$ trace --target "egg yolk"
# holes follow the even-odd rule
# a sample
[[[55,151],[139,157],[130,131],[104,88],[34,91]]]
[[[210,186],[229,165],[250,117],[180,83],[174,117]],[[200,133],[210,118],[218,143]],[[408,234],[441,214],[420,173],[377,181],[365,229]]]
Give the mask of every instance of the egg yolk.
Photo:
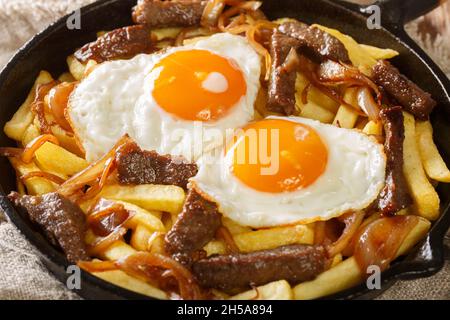
[[[326,168],[328,156],[327,148],[316,131],[307,125],[287,120],[277,119],[266,119],[248,125],[235,135],[232,145],[227,146],[227,152],[233,152],[231,168],[234,175],[242,182],[253,189],[264,192],[276,193],[296,191],[312,184],[322,175]]]
[[[165,111],[182,119],[193,121],[213,121],[222,118],[246,93],[246,82],[241,71],[233,61],[205,50],[186,50],[173,53],[162,59],[154,68],[163,67],[154,84],[153,97],[158,105]]]

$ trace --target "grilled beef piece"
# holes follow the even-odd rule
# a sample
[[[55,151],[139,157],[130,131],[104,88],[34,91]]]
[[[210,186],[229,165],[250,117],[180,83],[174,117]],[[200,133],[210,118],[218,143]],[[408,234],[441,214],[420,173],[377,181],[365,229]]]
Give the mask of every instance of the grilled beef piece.
[[[121,184],[153,184],[176,185],[186,189],[189,179],[197,174],[198,169],[196,164],[188,162],[182,157],[176,157],[169,155],[160,155],[154,151],[142,151],[136,143],[130,142],[120,148],[119,152],[116,155],[116,159],[118,174],[118,179]]]
[[[132,15],[133,21],[137,24],[143,24],[149,27],[187,27],[200,25],[202,14],[207,2],[205,1],[182,0],[174,1],[146,0],[139,0],[137,5],[133,9]]]
[[[385,146],[385,151],[387,156],[386,179],[386,183],[384,188],[381,192],[378,202],[378,206],[383,215],[392,215],[401,210],[411,205],[412,201],[404,175],[403,170],[403,151],[404,129],[402,109],[399,105],[398,107],[383,109],[380,113],[386,135]]]
[[[206,199],[192,188],[188,194],[182,211],[172,228],[167,234],[165,238],[165,251],[178,261],[184,264],[190,264],[195,256],[215,235],[218,229],[221,225],[221,216],[218,211],[217,204]]]
[[[381,60],[373,68],[373,72],[372,77],[376,84],[380,86],[403,107],[407,111],[414,115],[417,118],[421,120],[426,120],[437,103],[432,98],[430,94],[424,91],[406,77],[400,73],[398,69],[393,66],[387,61]]]
[[[248,253],[244,253],[225,255],[219,255],[199,260],[192,265],[193,272],[201,285],[208,288],[215,288],[223,290],[229,290],[239,288],[246,288],[250,286],[256,286],[268,283],[274,281],[284,279],[293,284],[313,279],[327,268],[328,262],[328,258],[324,246],[298,245],[288,245],[269,250],[265,250]]]
[[[89,260],[84,240],[86,228],[85,215],[79,207],[68,199],[55,192],[46,194],[40,196],[20,195],[16,192],[13,192],[7,197],[13,202],[15,206],[27,212],[31,221],[40,226],[51,243],[56,246],[60,246],[65,253],[67,258],[70,262],[75,263],[80,260]]]
[[[84,62],[90,60],[94,60],[99,63],[109,60],[116,59],[123,59],[130,58],[141,53],[150,53],[154,51],[153,41],[152,41],[150,31],[144,26],[138,25],[136,26],[130,26],[121,28],[108,32],[93,42],[86,44],[82,48],[75,52],[75,56],[79,61]]]
[[[268,92],[268,101],[267,108],[271,111],[283,113],[287,115],[293,115],[295,112],[295,92],[296,70],[288,70],[284,67],[284,63],[291,49],[295,50],[300,46],[300,41],[294,38],[285,35],[276,30],[272,34],[270,46],[270,52],[272,59],[271,75]]]
[[[328,59],[346,63],[351,63],[348,54],[348,52],[344,45],[336,38],[328,33],[323,31],[318,28],[299,22],[286,22],[279,26],[278,30],[284,34],[285,34],[300,41],[300,49],[319,60],[323,61]]]

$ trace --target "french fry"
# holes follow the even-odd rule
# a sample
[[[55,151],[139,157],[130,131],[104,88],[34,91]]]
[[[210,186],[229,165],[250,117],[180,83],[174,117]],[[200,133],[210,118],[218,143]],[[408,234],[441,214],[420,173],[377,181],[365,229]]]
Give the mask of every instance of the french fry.
[[[450,172],[446,164],[442,158],[434,142],[433,137],[433,129],[431,123],[428,121],[416,121],[416,133],[417,143],[423,166],[428,177],[434,180],[441,182],[450,183]]]
[[[350,129],[354,127],[358,119],[358,114],[352,107],[345,105],[341,105],[338,110],[336,115],[333,121],[333,124],[338,126],[344,128]],[[358,106],[356,95],[357,93],[357,88],[349,88],[344,92],[344,96],[343,98],[345,102],[353,106]]]
[[[258,230],[234,235],[234,240],[241,252],[248,252],[267,249],[272,249],[280,246],[292,244],[312,244],[314,240],[314,233],[313,228],[309,225],[292,225],[294,226],[278,227]]]
[[[129,290],[135,292],[158,299],[168,299],[167,294],[163,291],[141,280],[131,276],[120,270],[112,270],[108,271],[98,272],[93,272],[93,275],[106,281],[114,284],[118,286]]]
[[[147,250],[149,246],[149,240],[152,234],[152,230],[151,232],[146,226],[142,225],[137,225],[134,230],[131,237],[130,241],[130,245],[135,249],[139,251],[147,251]]]
[[[362,45],[358,43],[351,37],[342,33],[338,30],[329,28],[324,26],[315,24],[314,26],[330,34],[340,40],[346,48],[348,52],[352,64],[356,66],[360,71],[369,76],[371,75],[371,70],[376,63],[380,59],[389,59],[398,55],[399,53],[393,50],[389,49],[382,49],[375,47],[366,45]]]
[[[224,227],[226,227],[231,234],[237,234],[241,233],[248,232],[252,231],[251,227],[243,226],[226,217],[222,217],[222,223]]]
[[[73,75],[69,72],[64,72],[66,73],[62,73],[58,78],[59,81],[62,82],[73,82],[77,80],[72,76]]]
[[[231,300],[293,300],[294,296],[291,287],[287,281],[283,280],[278,280],[280,281],[275,281],[248,291],[238,294],[229,298]]]
[[[396,51],[388,48],[389,49],[384,49],[368,45],[362,44],[360,44],[360,47],[366,51],[373,59],[378,60],[386,60],[391,59],[399,55],[399,52]]]
[[[78,81],[79,81],[83,78],[85,73],[86,65],[81,63],[72,55],[71,55],[67,57],[67,62],[69,70],[73,77]]]
[[[215,254],[225,254],[227,251],[226,246],[222,241],[214,240],[212,241],[211,241],[206,245],[205,245],[203,249],[206,251],[208,257],[209,256]]]
[[[33,123],[31,123],[27,128],[24,133],[22,137],[22,145],[25,146],[30,142],[41,134],[39,128]]]
[[[97,67],[98,63],[94,60],[89,60],[86,64],[86,66],[84,70],[84,74],[83,78],[86,77]]]
[[[32,177],[34,178],[27,179],[24,183],[27,189],[29,194],[34,195],[39,195],[51,192],[53,192],[55,189],[54,185],[46,179],[37,177]],[[19,177],[20,176],[32,172],[41,171],[35,163],[33,162],[27,164],[16,158],[12,157],[9,159],[12,165],[15,169]]]
[[[105,260],[118,260],[136,252],[134,248],[127,244],[123,241],[116,241],[103,252],[99,254],[99,257]]]
[[[86,157],[85,156],[84,153],[80,147],[74,135],[68,133],[63,129],[57,125],[53,125],[51,128],[53,134],[58,140],[60,144],[63,148],[76,155],[82,158]]]
[[[29,125],[33,122],[34,116],[31,110],[31,104],[34,99],[36,86],[40,84],[45,84],[51,82],[53,79],[50,74],[46,71],[41,71],[36,79],[34,84],[26,99],[13,116],[11,120],[6,123],[4,127],[4,131],[7,136],[17,141],[22,141],[22,138]]]
[[[153,29],[151,32],[152,36],[158,41],[165,39],[172,39],[176,38],[181,31],[183,29],[174,27],[172,28],[167,28]]]
[[[146,185],[129,186],[113,185],[105,186],[99,196],[107,199],[125,201],[136,205],[150,211],[165,211],[171,213],[180,213],[185,199],[185,193],[183,189],[179,187],[170,185],[154,185],[148,184]]]
[[[335,255],[333,258],[331,265],[331,267],[333,267],[342,262],[343,261],[343,257],[342,254],[338,253],[340,254]]]
[[[302,283],[293,288],[295,299],[300,300],[306,300],[318,298],[333,294],[352,287],[358,284],[362,280],[363,276],[357,263],[354,257],[351,257],[347,259],[321,274],[314,280]],[[431,224],[428,220],[421,218],[418,223],[409,233],[401,245],[396,255],[396,257],[403,255],[409,251],[426,235],[430,228]]]
[[[135,229],[140,226],[144,226],[151,231],[157,231],[164,232],[165,228],[161,220],[161,213],[159,212],[149,211],[130,203],[121,201],[116,201],[123,205],[125,209],[132,213],[134,215],[126,222],[125,227]]]
[[[302,99],[302,93],[303,91],[309,83],[308,81],[302,74],[298,73],[296,80],[296,92],[295,96],[296,100],[296,106],[299,111],[301,116],[303,117],[320,121],[324,123],[331,123],[335,116],[335,112],[330,110],[336,109],[334,102],[330,102],[328,97],[324,95],[316,89],[311,88],[308,92],[308,100],[306,104],[303,104]]]
[[[39,167],[46,171],[63,175],[69,176],[73,175],[86,168],[88,165],[87,161],[81,158],[61,147],[49,142],[45,142],[35,153],[35,158],[37,163]]]
[[[376,122],[372,121],[369,121],[365,126],[363,129],[363,131],[365,134],[370,135],[381,136],[383,131],[382,131],[383,129],[381,121]]]
[[[404,127],[405,135],[403,148],[404,158],[403,171],[412,196],[414,201],[414,207],[419,215],[429,220],[434,220],[438,218],[440,201],[439,196],[425,174],[418,148],[416,136],[415,121],[414,116],[408,113],[404,112]]]
[[[164,238],[165,234],[163,233],[158,232],[154,232],[150,238],[148,244],[148,248],[146,249],[152,253],[165,254],[164,243]]]

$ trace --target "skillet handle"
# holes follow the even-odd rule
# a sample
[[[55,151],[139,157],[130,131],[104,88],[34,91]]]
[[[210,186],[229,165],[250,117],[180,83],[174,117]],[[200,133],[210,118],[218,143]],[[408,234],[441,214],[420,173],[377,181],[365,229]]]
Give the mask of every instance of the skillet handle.
[[[383,24],[394,25],[403,25],[431,11],[442,3],[447,0],[377,0],[372,5],[378,5],[381,9],[381,16]],[[357,5],[358,0],[338,0],[339,3],[351,10],[364,14],[371,5]]]

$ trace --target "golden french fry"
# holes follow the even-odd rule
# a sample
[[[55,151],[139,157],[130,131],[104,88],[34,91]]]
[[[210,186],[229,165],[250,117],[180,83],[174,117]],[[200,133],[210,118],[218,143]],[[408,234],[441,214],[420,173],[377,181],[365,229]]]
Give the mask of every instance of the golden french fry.
[[[412,196],[414,201],[414,206],[418,214],[426,219],[433,220],[437,219],[439,215],[439,210],[440,200],[438,195],[434,188],[429,181],[424,171],[418,148],[416,136],[415,121],[414,116],[408,113],[404,112],[404,120],[405,136],[403,148],[404,148],[404,158],[403,171]]]
[[[428,121],[416,121],[416,135],[418,147],[422,162],[423,166],[428,177],[434,180],[441,182],[450,183],[450,172],[446,164],[442,158],[434,142],[433,137],[433,129],[431,123]]]
[[[113,185],[105,186],[99,196],[108,199],[115,200],[119,200],[131,203],[150,211],[165,211],[171,213],[180,213],[185,199],[185,193],[183,189],[179,187],[170,185],[154,185],[148,184],[146,185],[129,186]]]
[[[88,165],[87,161],[81,158],[61,147],[49,142],[45,142],[35,153],[35,158],[38,165],[40,167],[45,171],[59,174],[69,176],[73,175],[86,168]]]
[[[389,49],[384,49],[376,47],[370,45],[360,44],[360,47],[366,51],[373,59],[378,60],[384,60],[391,59],[399,55],[399,52],[396,51],[388,48]]]
[[[146,226],[142,225],[137,225],[132,234],[130,241],[130,245],[135,249],[139,251],[147,251],[149,244],[149,240],[152,234],[152,230],[151,232]]]
[[[226,227],[231,234],[237,234],[241,233],[248,232],[252,231],[251,227],[243,226],[230,219],[226,217],[222,217],[222,223],[224,227]]]
[[[79,81],[83,78],[85,73],[86,65],[79,62],[73,55],[69,55],[71,56],[67,57],[67,62],[69,70],[73,77],[78,81]]]
[[[314,280],[302,283],[293,288],[295,299],[300,300],[306,300],[318,298],[333,294],[352,287],[358,284],[362,279],[362,273],[354,257],[351,257],[347,259],[321,274]],[[401,245],[396,255],[396,257],[403,255],[412,249],[428,232],[431,224],[427,219],[420,218],[419,222],[409,233]]]
[[[181,32],[182,28],[178,28],[174,27],[172,28],[167,28],[153,29],[151,32],[152,36],[158,41],[165,39],[173,39],[177,37],[180,32]]]
[[[313,25],[318,28],[330,34],[340,40],[346,48],[348,52],[352,64],[356,66],[360,71],[369,76],[371,75],[371,71],[373,67],[379,59],[388,59],[396,56],[400,53],[390,49],[382,49],[375,47],[366,45],[362,45],[358,43],[351,37],[340,32],[340,31],[316,24]]]
[[[283,280],[278,280],[280,281],[275,281],[248,291],[238,294],[229,298],[231,300],[293,300],[294,296],[291,287],[287,281]]]
[[[11,120],[6,123],[4,127],[4,131],[7,136],[17,141],[22,141],[22,138],[29,125],[33,122],[34,116],[31,110],[31,104],[34,99],[36,86],[40,84],[45,84],[51,82],[53,79],[50,74],[46,71],[41,71],[36,79],[34,84],[26,99],[13,116]]]
[[[53,135],[57,138],[59,142],[61,147],[62,147],[68,151],[82,158],[85,158],[84,153],[80,147],[74,135],[68,133],[63,129],[57,125],[53,125],[51,128]]]
[[[86,64],[86,66],[84,70],[84,74],[83,78],[86,77],[97,67],[98,63],[94,60],[89,60]]]
[[[363,131],[365,134],[370,135],[381,136],[383,131],[382,123],[380,121],[378,122],[370,121],[364,126]]]
[[[31,123],[27,128],[24,133],[22,137],[22,145],[25,146],[41,134],[39,128],[33,123]]]
[[[165,234],[163,233],[158,232],[154,232],[150,238],[148,244],[147,250],[151,252],[152,253],[165,254],[164,243],[164,238]]]
[[[76,80],[72,75],[70,72],[64,72],[66,73],[62,73],[58,78],[59,81],[62,82],[75,82]]]
[[[314,233],[313,228],[309,225],[292,225],[294,226],[279,227],[264,229],[238,234],[233,236],[235,242],[241,252],[248,252],[267,249],[272,249],[280,246],[292,244],[312,244],[314,240]]]
[[[316,89],[311,88],[308,92],[308,96],[307,103],[303,105],[302,98],[302,93],[309,84],[308,80],[301,74],[298,72],[296,80],[296,92],[295,96],[296,100],[296,106],[300,113],[300,116],[307,118],[316,120],[320,121],[324,123],[331,123],[335,116],[335,111],[330,111],[337,108],[333,101],[330,102],[328,97],[323,94]]]
[[[225,254],[227,251],[225,244],[222,241],[214,240],[212,241],[211,241],[206,245],[205,245],[203,249],[206,251],[208,257],[209,256],[215,254]]]
[[[338,126],[344,128],[350,129],[354,127],[358,119],[358,114],[355,109],[349,106],[345,105],[341,105],[338,110],[336,115],[333,121],[333,124]],[[344,92],[344,96],[343,98],[345,102],[353,106],[358,107],[357,97],[356,96],[357,92],[357,88],[349,88]]]
[[[139,226],[145,226],[148,230],[153,231],[158,231],[163,232],[165,231],[165,227],[161,220],[161,213],[159,212],[149,211],[142,208],[131,203],[126,202],[122,201],[116,201],[123,205],[125,209],[132,213],[134,215],[126,222],[125,227],[135,229]]]
[[[338,253],[340,254],[335,255],[333,258],[331,265],[331,267],[333,267],[342,262],[343,261],[343,257],[342,254]]]
[[[95,272],[94,271],[93,275],[106,281],[114,284],[118,286],[129,290],[135,292],[158,299],[168,299],[167,294],[163,291],[139,279],[130,276],[124,272],[120,270],[109,270],[111,271]]]
[[[123,241],[116,241],[103,252],[99,254],[99,257],[106,260],[118,260],[136,252],[134,248],[127,244]]]
[[[27,189],[29,194],[34,195],[39,195],[51,192],[55,190],[54,184],[45,179],[37,177],[32,177],[34,178],[27,179],[24,183]],[[35,163],[33,162],[27,164],[14,157],[9,158],[12,165],[15,169],[18,175],[21,176],[31,172],[41,171]]]

